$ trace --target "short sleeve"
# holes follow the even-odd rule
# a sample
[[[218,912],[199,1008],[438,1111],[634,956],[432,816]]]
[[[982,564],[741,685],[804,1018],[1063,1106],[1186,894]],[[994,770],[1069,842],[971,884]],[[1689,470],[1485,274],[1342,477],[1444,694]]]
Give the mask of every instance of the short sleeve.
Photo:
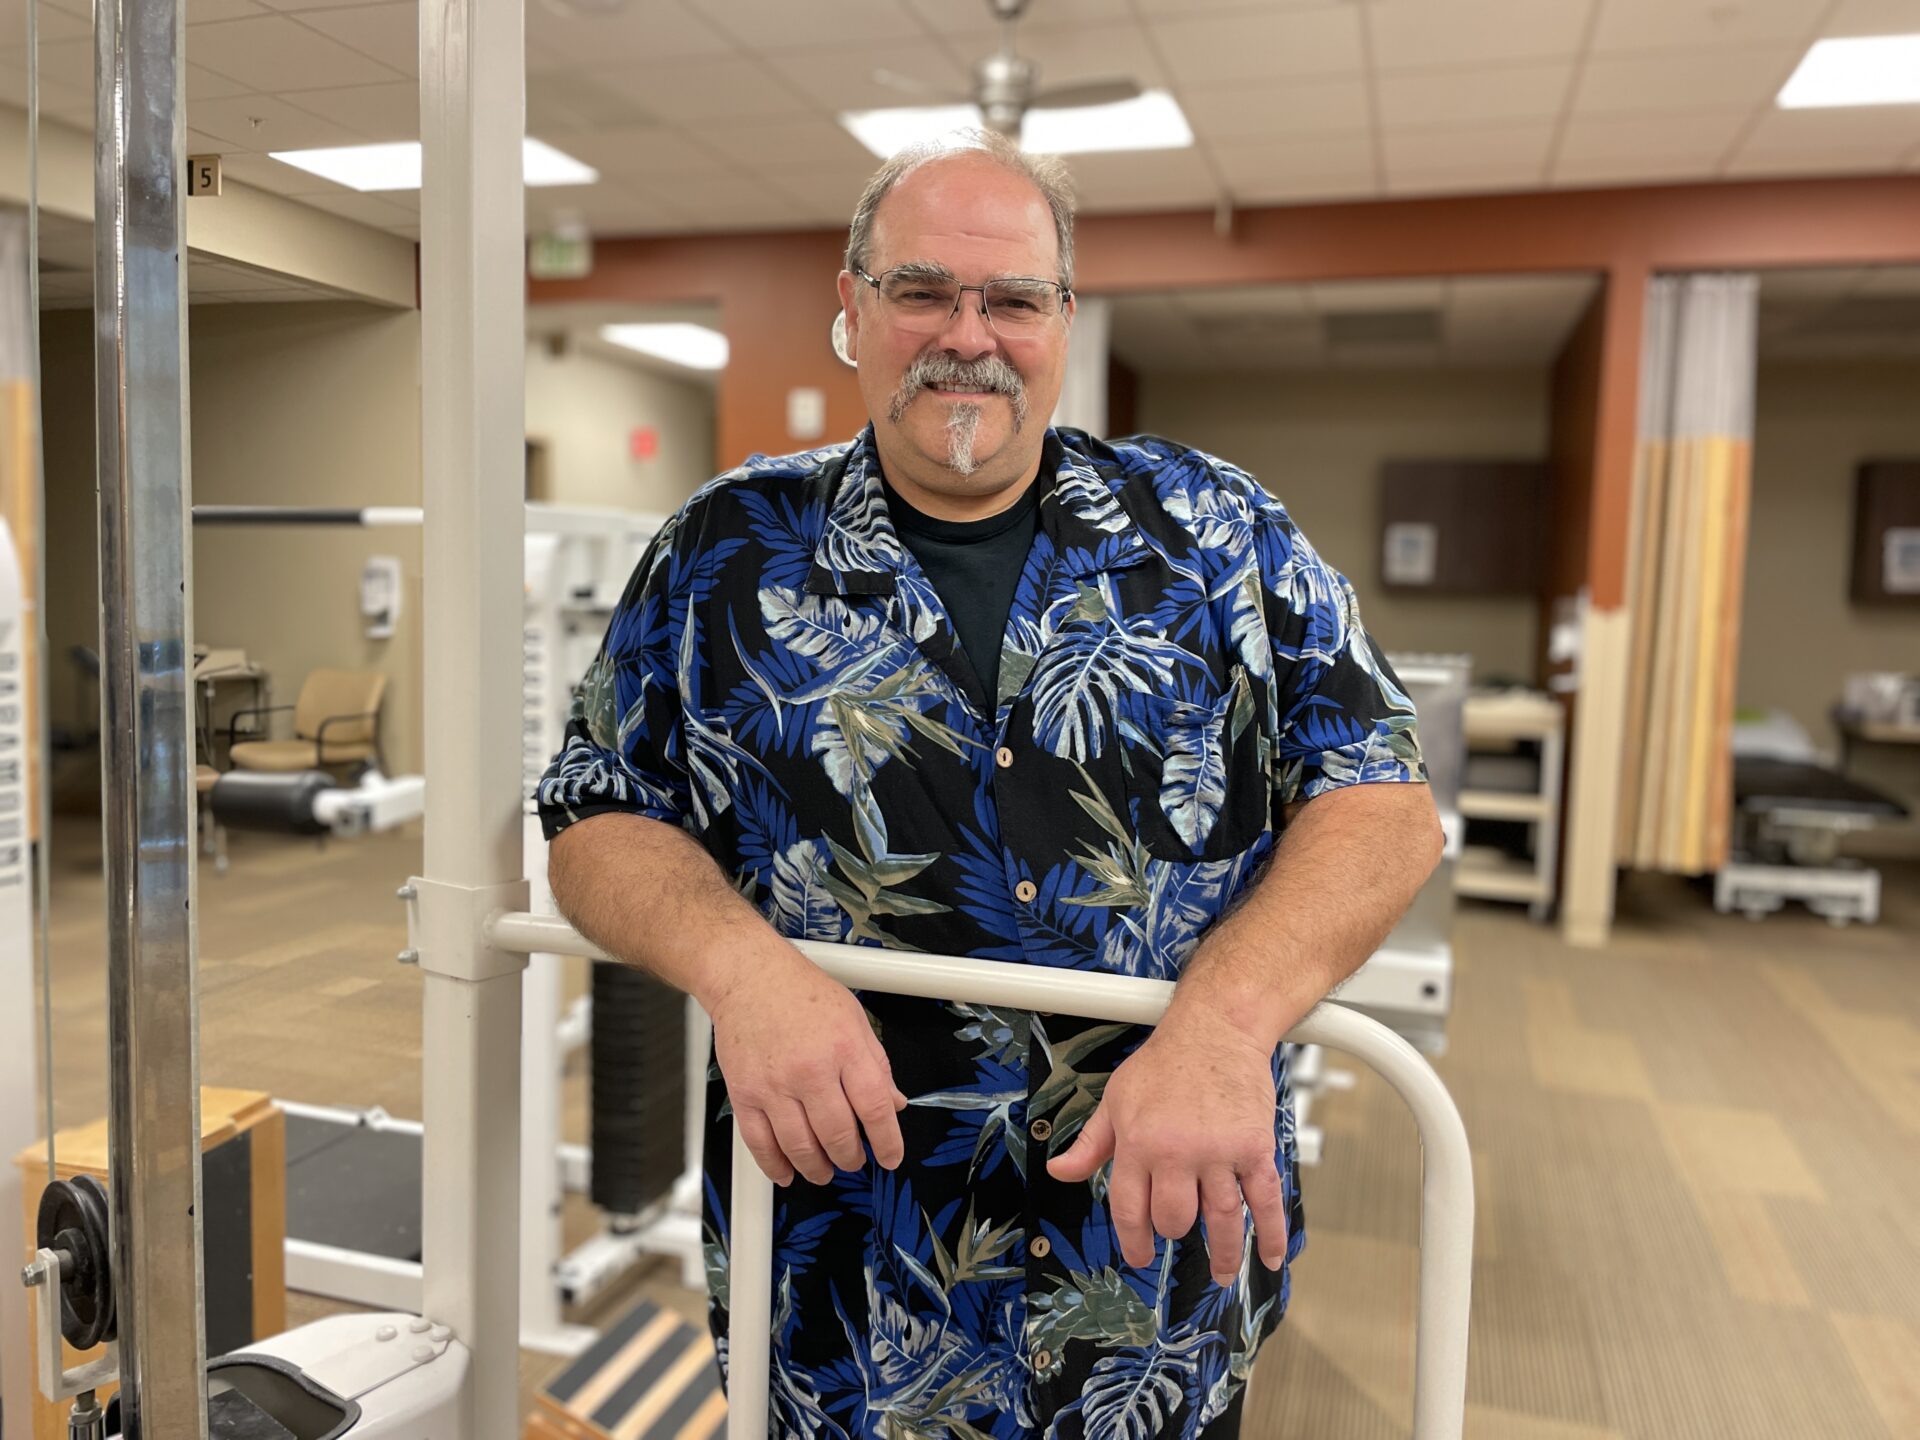
[[[1274,751],[1274,804],[1278,807],[1353,784],[1426,782],[1427,776],[1420,749],[1414,708],[1387,660],[1363,625],[1352,585],[1320,557],[1278,502],[1262,505],[1256,532],[1266,618],[1273,651],[1277,728]]]
[[[671,603],[671,553],[675,526],[669,525],[654,541],[633,574],[609,624],[607,634],[576,695],[562,745],[537,786],[536,799],[543,832],[549,840],[573,824],[601,813],[626,813],[680,825],[688,811],[687,775],[680,759],[681,678],[678,674],[688,607]]]

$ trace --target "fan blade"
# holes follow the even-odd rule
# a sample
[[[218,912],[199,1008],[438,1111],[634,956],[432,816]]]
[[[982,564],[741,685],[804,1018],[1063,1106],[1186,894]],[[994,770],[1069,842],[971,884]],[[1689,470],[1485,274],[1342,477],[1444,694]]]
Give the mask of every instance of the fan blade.
[[[1140,85],[1130,79],[1109,79],[1041,90],[1030,102],[1030,108],[1058,109],[1104,105],[1135,99],[1142,93]]]

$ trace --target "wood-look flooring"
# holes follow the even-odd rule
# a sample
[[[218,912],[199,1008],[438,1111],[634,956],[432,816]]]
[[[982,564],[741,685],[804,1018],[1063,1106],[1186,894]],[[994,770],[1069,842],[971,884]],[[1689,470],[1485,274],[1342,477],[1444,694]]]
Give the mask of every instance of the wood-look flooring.
[[[1458,919],[1451,1052],[1439,1065],[1463,1112],[1475,1153],[1478,1215],[1467,1435],[1483,1440],[1898,1440],[1920,1435],[1920,866],[1885,865],[1883,923],[1837,930],[1795,908],[1759,923],[1714,915],[1703,893],[1682,883],[1642,877],[1626,886],[1614,943],[1600,951],[1570,950],[1515,908],[1465,904]],[[296,1099],[419,1114],[419,976],[394,962],[405,931],[393,889],[420,864],[417,833],[324,845],[236,834],[229,874],[202,871],[198,909],[204,1081]],[[1387,1087],[1362,1073],[1353,1091],[1329,1095],[1314,1113],[1326,1130],[1326,1161],[1305,1176],[1309,1245],[1295,1272],[1293,1310],[1256,1371],[1247,1440],[1383,1440],[1408,1434],[1419,1163],[1411,1123]],[[106,1086],[98,826],[64,818],[56,830],[51,938],[56,1119],[65,1126],[100,1115]],[[696,1319],[703,1304],[658,1266],[636,1286]],[[526,1397],[562,1362],[527,1354],[521,1377]],[[296,1295],[294,1324],[337,1307]],[[583,1235],[594,1219],[575,1201],[568,1229]],[[569,1126],[579,1134],[583,1101],[570,1086]]]

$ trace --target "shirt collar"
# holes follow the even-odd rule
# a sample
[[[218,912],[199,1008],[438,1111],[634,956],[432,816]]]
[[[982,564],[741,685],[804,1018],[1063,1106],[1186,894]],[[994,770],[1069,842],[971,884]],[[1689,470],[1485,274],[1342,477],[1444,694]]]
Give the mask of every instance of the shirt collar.
[[[827,477],[833,488],[828,515],[805,588],[811,594],[890,595],[906,563],[905,551],[890,517],[872,427],[868,426],[847,450],[837,483]],[[1066,573],[1079,577],[1136,564],[1150,553],[1138,525],[1112,484],[1058,429],[1048,428],[1041,462],[1042,478],[1051,466],[1052,480],[1040,502],[1041,525],[1050,533]]]

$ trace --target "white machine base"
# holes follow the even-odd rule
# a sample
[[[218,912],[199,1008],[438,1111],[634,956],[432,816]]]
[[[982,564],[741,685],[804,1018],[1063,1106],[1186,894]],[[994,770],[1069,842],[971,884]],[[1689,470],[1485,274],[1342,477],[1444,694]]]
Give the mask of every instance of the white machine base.
[[[1880,877],[1878,870],[1863,866],[1830,866],[1772,865],[1735,861],[1716,872],[1714,905],[1721,914],[1738,910],[1754,921],[1780,909],[1788,899],[1796,899],[1837,927],[1853,921],[1875,923],[1879,917]]]

